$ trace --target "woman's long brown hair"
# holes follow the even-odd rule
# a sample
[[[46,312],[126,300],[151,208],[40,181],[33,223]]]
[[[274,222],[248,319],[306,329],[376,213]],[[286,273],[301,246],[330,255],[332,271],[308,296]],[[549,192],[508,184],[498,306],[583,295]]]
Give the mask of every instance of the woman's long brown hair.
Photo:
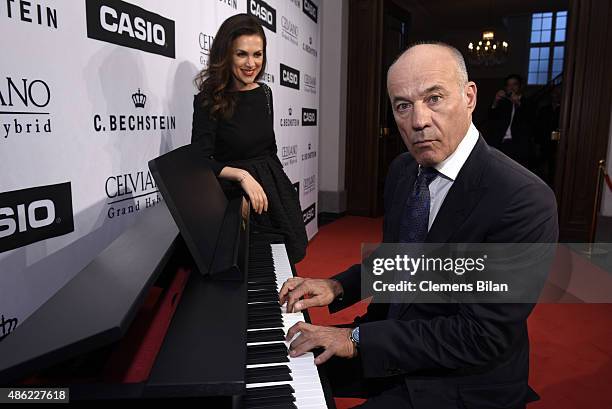
[[[225,20],[220,27],[215,37],[210,51],[208,67],[199,72],[194,81],[197,87],[201,91],[200,98],[203,107],[207,108],[211,116],[216,119],[222,118],[229,119],[233,114],[236,102],[235,92],[230,91],[233,79],[232,69],[233,47],[234,40],[243,35],[259,35],[263,41],[263,63],[260,71],[256,76],[255,81],[259,80],[263,74],[266,66],[266,37],[262,27],[255,17],[245,14],[237,14]]]

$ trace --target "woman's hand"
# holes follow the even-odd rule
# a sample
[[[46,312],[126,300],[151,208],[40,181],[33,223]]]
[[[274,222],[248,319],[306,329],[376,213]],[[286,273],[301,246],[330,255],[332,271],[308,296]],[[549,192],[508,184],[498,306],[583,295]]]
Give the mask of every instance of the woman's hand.
[[[268,209],[268,202],[266,194],[260,184],[253,178],[249,172],[243,169],[226,166],[221,171],[219,175],[222,178],[238,182],[247,195],[255,212],[260,214]]]
[[[267,197],[263,189],[259,183],[251,176],[249,172],[244,171],[245,175],[240,181],[241,186],[249,198],[254,211],[259,214],[260,214],[268,209],[268,202]]]

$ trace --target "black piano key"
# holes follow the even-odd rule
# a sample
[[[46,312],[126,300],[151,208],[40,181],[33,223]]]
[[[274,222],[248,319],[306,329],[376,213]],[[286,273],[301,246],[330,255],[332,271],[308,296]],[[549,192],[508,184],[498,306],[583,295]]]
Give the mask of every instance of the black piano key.
[[[250,242],[250,247],[253,248],[261,248],[268,249],[268,251],[271,251],[270,241],[262,241],[260,237],[261,236],[255,235],[252,237],[257,239],[254,241]]]
[[[269,274],[267,275],[249,275],[247,282],[248,283],[256,282],[260,282],[264,281],[268,283],[272,283],[277,284],[276,276]]]
[[[266,300],[264,301],[258,302],[251,305],[258,305],[262,306],[264,305],[269,306],[274,305],[274,301],[276,302],[276,305],[280,306],[279,301],[279,297],[277,296],[276,300]],[[248,303],[252,303],[255,301],[250,299],[249,298]]]
[[[259,269],[249,267],[249,271],[248,276],[249,278],[258,277],[263,277],[261,278],[270,277],[274,277],[276,276],[275,272],[271,269],[267,268],[263,268]]]
[[[289,374],[293,371],[286,365],[277,365],[275,366],[271,366],[255,368],[247,368],[246,372],[247,376],[255,376],[260,375],[264,376],[268,374],[280,374],[284,373]],[[249,383],[254,383],[252,382],[246,382]]]
[[[264,357],[271,356],[276,356],[280,358],[286,357],[287,355],[285,352],[278,350],[271,349],[273,350],[266,351],[248,352],[247,355],[247,359],[252,358]]]
[[[260,323],[264,323],[270,325],[277,325],[282,324],[282,316],[249,316],[247,319],[247,326],[250,326],[251,324]]]
[[[261,305],[274,306],[274,303],[280,307],[279,301],[279,297],[277,294],[275,299],[273,293],[268,293],[259,291],[257,292],[253,291],[247,293],[247,302],[250,303],[258,302],[251,305]]]
[[[261,291],[262,292],[248,292],[247,297],[247,302],[256,302],[273,301],[278,302],[279,298],[278,294]]]
[[[246,398],[249,399],[263,398],[268,397],[283,396],[292,395],[295,391],[292,386],[288,384],[282,385],[266,386],[251,388],[246,389]]]
[[[277,291],[275,289],[273,290],[266,290],[248,291],[247,294],[249,296],[263,296],[265,295],[270,296],[274,296],[278,298],[279,295]]]
[[[277,299],[272,302],[266,302],[254,303],[248,304],[247,311],[249,314],[264,313],[268,313],[281,312],[281,306]]]
[[[276,281],[276,275],[272,273],[268,272],[256,272],[252,271],[254,272],[249,272],[248,277],[248,281],[255,280],[272,280]]]
[[[282,316],[280,311],[265,310],[254,310],[249,312],[247,316],[249,322],[259,322],[267,320],[271,321],[275,321],[282,320]],[[252,305],[258,305],[256,304],[249,304],[248,307]],[[266,304],[269,305],[274,305],[272,304]]]
[[[254,262],[249,262],[249,271],[267,271],[274,272],[275,268],[274,263],[271,262],[267,263],[262,263],[258,261],[252,261]]]
[[[271,251],[267,251],[252,250],[254,251],[250,256],[249,261],[251,261],[259,265],[260,264],[273,264],[273,259]]]
[[[245,400],[245,407],[248,409],[278,409],[295,408],[295,396],[285,396],[283,397],[277,397],[267,398],[259,400]]]
[[[247,365],[261,364],[276,363],[289,362],[288,356],[277,353],[269,353],[265,354],[259,354],[251,356],[247,355]]]
[[[283,330],[279,329],[269,329],[271,330],[251,331],[247,331],[247,343],[256,342],[284,341],[285,337]]]
[[[284,342],[276,342],[274,343],[265,344],[259,345],[251,345],[247,346],[247,355],[252,354],[262,353],[275,352],[280,352],[288,354],[288,349]]]
[[[259,406],[247,406],[247,409],[298,409],[296,405],[293,403],[280,403],[282,404],[278,404]]]
[[[249,320],[253,319],[254,320],[259,320],[263,318],[276,319],[282,319],[282,315],[280,311],[269,310],[255,310],[251,312],[249,312],[247,316]]]
[[[283,328],[283,322],[282,320],[274,319],[269,319],[261,321],[257,320],[253,321],[249,321],[247,324],[247,329],[251,329],[274,328]]]
[[[275,290],[262,290],[252,291],[248,291],[248,295],[260,295],[265,294],[278,296],[278,292],[274,289]]]
[[[265,250],[253,249],[253,253],[251,254],[254,256],[249,258],[254,258],[253,262],[260,263],[273,263],[272,251],[269,249]]]
[[[258,257],[254,257],[253,263],[257,265],[267,265],[274,264],[273,260],[272,253],[271,251],[265,251],[259,252],[258,250],[256,254],[257,256]]]
[[[267,310],[280,309],[281,307],[277,300],[276,302],[266,302],[250,304],[248,306],[248,311],[256,311]]]
[[[247,289],[249,294],[262,294],[266,293],[278,295],[278,291],[274,288],[265,288],[267,289],[260,288],[256,289],[251,287],[252,286],[247,285]]]
[[[278,296],[278,291],[276,291],[276,288],[251,288],[249,285],[247,288],[247,294],[253,295],[262,294],[274,294],[274,295]]]
[[[271,317],[282,317],[280,308],[276,308],[273,306],[271,306],[265,309],[255,309],[248,311],[248,316],[251,317],[266,317],[264,316]]]
[[[265,247],[263,246],[270,248],[270,243],[271,243],[266,237],[259,234],[255,234],[251,240],[249,244],[253,247]]]
[[[259,271],[266,272],[264,271],[274,272],[275,269],[273,263],[269,263],[253,262],[254,263],[249,263],[249,271]]]
[[[247,287],[248,290],[272,290],[276,291],[277,287],[276,283],[272,284],[266,283],[261,283],[257,282],[255,283],[249,283]]]
[[[251,319],[269,318],[280,319],[282,318],[281,311],[279,310],[254,310],[248,312],[248,318]]]
[[[277,283],[275,279],[267,278],[249,278],[248,281],[247,285],[269,285],[275,287],[273,288],[277,288]]]
[[[247,368],[246,373],[246,382],[249,383],[277,382],[284,381],[291,381],[292,379],[291,374],[290,376],[291,371],[289,367],[285,365],[280,365],[276,366],[273,366],[257,368]]]
[[[278,404],[272,404],[261,406],[248,406],[248,409],[298,409],[296,405],[293,403],[282,403]]]
[[[260,301],[254,301],[248,300],[248,309],[252,308],[256,306],[280,306],[280,305],[277,298],[276,300]]]
[[[254,253],[254,258],[253,262],[258,265],[270,264],[274,264],[273,259],[272,252],[268,250],[269,251],[256,251],[256,253]]]
[[[250,283],[247,288],[248,292],[261,291],[277,291],[276,288],[276,284],[264,283],[254,283],[251,285]]]
[[[280,322],[275,322],[271,323],[265,322],[257,322],[250,324],[247,325],[247,329],[264,329],[264,328],[268,329],[279,328],[283,328],[283,324],[282,321]]]
[[[247,285],[260,284],[270,284],[268,285],[274,284],[274,288],[277,288],[277,281],[275,277],[249,277],[247,283]]]

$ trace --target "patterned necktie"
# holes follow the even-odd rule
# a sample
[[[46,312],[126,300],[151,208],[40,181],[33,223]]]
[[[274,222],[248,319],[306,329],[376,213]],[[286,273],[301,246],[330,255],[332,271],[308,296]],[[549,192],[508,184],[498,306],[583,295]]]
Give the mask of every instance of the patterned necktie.
[[[438,172],[433,168],[420,168],[414,187],[406,203],[400,224],[399,243],[415,243],[424,242],[428,232],[430,200],[429,184],[438,176]]]
[[[438,176],[438,172],[433,168],[429,168],[421,167],[419,171],[414,187],[406,203],[400,224],[399,243],[421,243],[425,241],[428,231],[429,222],[430,200],[429,184]],[[388,318],[397,318],[400,311],[401,303],[392,302],[389,307]],[[399,282],[399,276],[396,276],[396,281]]]

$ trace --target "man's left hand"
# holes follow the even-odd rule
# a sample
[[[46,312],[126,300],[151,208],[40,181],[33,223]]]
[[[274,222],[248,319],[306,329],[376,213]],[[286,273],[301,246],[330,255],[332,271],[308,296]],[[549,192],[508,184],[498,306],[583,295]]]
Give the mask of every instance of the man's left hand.
[[[315,348],[320,347],[325,348],[324,352],[315,358],[315,364],[319,365],[325,362],[334,355],[343,358],[351,358],[356,356],[356,347],[350,339],[351,328],[338,328],[312,325],[304,322],[298,322],[289,329],[287,333],[286,339],[291,340],[296,334],[300,333],[294,341],[290,345],[290,357],[298,357]]]

